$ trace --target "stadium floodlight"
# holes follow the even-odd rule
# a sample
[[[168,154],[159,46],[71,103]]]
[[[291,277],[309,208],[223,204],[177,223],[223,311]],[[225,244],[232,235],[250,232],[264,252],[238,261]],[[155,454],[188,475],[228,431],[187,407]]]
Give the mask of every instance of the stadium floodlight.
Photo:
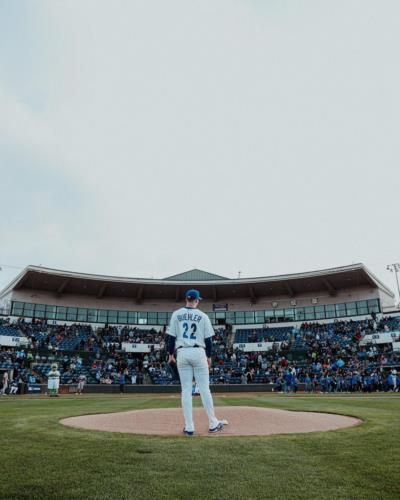
[[[387,270],[395,274],[397,286],[398,296],[399,304],[400,302],[400,288],[399,283],[398,274],[400,270],[400,264],[398,263],[394,263],[387,265]]]

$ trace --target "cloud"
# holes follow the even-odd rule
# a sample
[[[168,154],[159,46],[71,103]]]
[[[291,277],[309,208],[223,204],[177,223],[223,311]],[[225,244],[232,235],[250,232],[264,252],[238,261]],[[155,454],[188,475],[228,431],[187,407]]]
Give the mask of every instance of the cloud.
[[[52,130],[47,123],[15,95],[10,92],[0,84],[0,111],[3,118],[0,122],[0,144],[11,146],[12,145],[16,148],[22,148],[30,151],[34,154],[41,155],[49,154],[49,146],[54,142]]]
[[[375,261],[381,247],[369,235],[390,230],[395,221],[399,156],[396,134],[400,103],[398,95],[400,72],[395,64],[399,35],[395,23],[396,2],[377,7],[373,2],[337,2],[329,8],[319,2],[194,2],[63,2],[43,1],[30,8],[28,24],[13,41],[21,62],[7,79],[0,78],[0,108],[6,120],[0,121],[2,151],[13,149],[30,173],[31,191],[42,192],[33,172],[42,172],[57,187],[57,199],[43,192],[44,205],[38,212],[50,214],[50,221],[31,221],[27,231],[37,232],[40,241],[51,241],[50,249],[39,243],[37,253],[21,252],[21,261],[40,254],[44,264],[105,273],[164,276],[192,267],[202,267],[224,275],[235,275],[239,267],[246,274],[272,274],[347,263],[353,260]],[[24,61],[24,48],[30,46],[29,55],[35,64]],[[28,68],[24,78],[32,84],[22,85],[23,68]]]

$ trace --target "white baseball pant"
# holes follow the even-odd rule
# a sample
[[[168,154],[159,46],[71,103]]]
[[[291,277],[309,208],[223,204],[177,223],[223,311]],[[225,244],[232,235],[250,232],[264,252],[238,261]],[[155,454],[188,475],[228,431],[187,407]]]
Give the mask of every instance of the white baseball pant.
[[[209,422],[209,428],[215,428],[219,422],[215,415],[213,401],[209,386],[209,369],[204,348],[195,348],[189,347],[187,348],[179,348],[177,352],[177,366],[180,376],[182,392],[182,406],[185,423],[185,430],[190,432],[194,431],[192,403],[192,384],[194,378],[199,388],[201,398],[203,406],[207,414]]]

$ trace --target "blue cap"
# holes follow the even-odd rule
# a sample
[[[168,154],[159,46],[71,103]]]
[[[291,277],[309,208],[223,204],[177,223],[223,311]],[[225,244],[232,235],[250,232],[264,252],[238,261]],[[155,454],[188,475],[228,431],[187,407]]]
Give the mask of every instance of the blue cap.
[[[201,296],[199,291],[195,289],[191,289],[187,291],[185,295],[186,298],[192,300],[202,300]]]

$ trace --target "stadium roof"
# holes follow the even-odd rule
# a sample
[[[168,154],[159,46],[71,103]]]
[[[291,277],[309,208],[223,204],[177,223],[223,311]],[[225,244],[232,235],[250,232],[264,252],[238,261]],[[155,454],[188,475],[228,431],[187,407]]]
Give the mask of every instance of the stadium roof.
[[[308,272],[265,277],[261,277],[230,279],[204,272],[196,269],[164,279],[152,279],[106,276],[52,269],[36,266],[27,266],[0,294],[0,299],[14,290],[41,290],[54,293],[58,296],[70,294],[87,295],[100,299],[108,297],[129,297],[138,303],[148,300],[162,299],[179,301],[183,299],[186,288],[193,287],[198,288],[204,298],[215,302],[235,298],[245,298],[255,303],[259,297],[295,296],[307,293],[328,293],[333,296],[341,290],[366,286],[379,289],[391,297],[395,297],[393,293],[361,263],[346,266]]]
[[[228,278],[207,272],[198,269],[194,269],[189,271],[168,277],[164,278],[165,280],[174,281],[186,281],[190,282],[197,281],[224,280],[226,280],[230,278]]]

